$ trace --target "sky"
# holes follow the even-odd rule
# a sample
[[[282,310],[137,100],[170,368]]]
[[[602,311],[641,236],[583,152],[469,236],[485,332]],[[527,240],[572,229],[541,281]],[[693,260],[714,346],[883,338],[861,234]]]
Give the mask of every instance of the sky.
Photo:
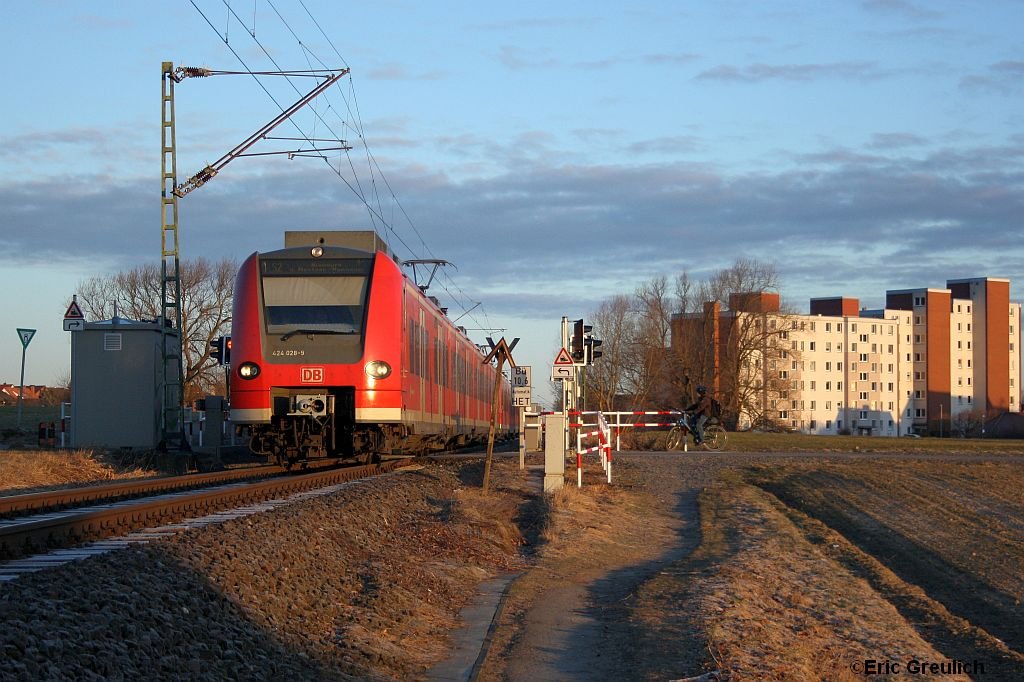
[[[879,308],[888,289],[944,286],[948,279],[989,276],[1011,278],[1011,299],[1021,301],[1024,271],[1024,1],[994,0],[979,3],[908,0],[599,3],[341,2],[330,0],[170,0],[164,4],[41,0],[7,9],[0,33],[0,328],[0,382],[18,383],[23,350],[16,328],[38,329],[25,354],[25,383],[53,385],[70,373],[70,333],[62,331],[62,315],[81,281],[160,261],[161,62],[235,72],[349,67],[351,73],[271,135],[346,140],[351,152],[325,152],[327,159],[273,155],[238,158],[180,202],[181,258],[237,258],[282,247],[285,229],[378,229],[401,258],[440,258],[453,263],[431,290],[480,344],[487,335],[522,338],[513,356],[542,382],[558,349],[560,319],[585,317],[606,300],[661,275],[703,279],[745,257],[775,264],[785,304],[805,313],[811,297],[848,296]],[[246,74],[187,79],[175,88],[178,181],[221,157],[313,87],[313,79],[258,78]],[[250,152],[290,150],[296,142],[263,139]]]

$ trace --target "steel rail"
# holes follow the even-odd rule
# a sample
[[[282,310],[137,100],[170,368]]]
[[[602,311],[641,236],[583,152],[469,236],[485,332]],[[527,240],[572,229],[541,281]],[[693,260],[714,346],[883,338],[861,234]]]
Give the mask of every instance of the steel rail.
[[[133,479],[95,485],[0,496],[0,518],[8,518],[29,513],[40,513],[45,510],[54,510],[85,503],[108,501],[189,489],[221,483],[225,483],[287,474],[290,471],[276,465],[259,465],[255,466],[201,474]],[[311,463],[309,467],[317,469],[329,466],[335,466],[336,462],[332,460],[321,463]]]
[[[260,501],[388,472],[409,463],[411,459],[401,459],[380,464],[330,469],[292,476],[281,476],[253,482],[238,482],[205,489],[175,492],[142,499],[126,500],[109,504],[49,513],[0,521],[0,557],[7,559],[16,558],[35,551],[63,547],[79,542],[124,534],[145,527],[179,521],[191,515],[206,514]]]

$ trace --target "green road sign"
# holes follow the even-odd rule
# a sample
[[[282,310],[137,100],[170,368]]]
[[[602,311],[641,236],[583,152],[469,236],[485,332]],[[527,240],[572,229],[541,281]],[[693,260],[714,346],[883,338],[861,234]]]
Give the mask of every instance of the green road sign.
[[[18,328],[17,331],[24,349],[25,348],[26,350],[29,344],[37,330],[33,329],[28,329]]]

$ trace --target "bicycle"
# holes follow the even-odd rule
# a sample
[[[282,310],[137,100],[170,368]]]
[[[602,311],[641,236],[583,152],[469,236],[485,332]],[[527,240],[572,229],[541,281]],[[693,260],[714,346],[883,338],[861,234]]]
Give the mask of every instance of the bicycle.
[[[676,424],[670,429],[667,440],[667,450],[675,450],[682,446],[686,452],[688,444],[688,435],[692,434],[693,430],[690,425],[688,414],[684,412]],[[716,418],[710,418],[704,427],[704,438],[702,444],[707,450],[718,451],[723,448],[727,440],[727,432],[718,422]]]

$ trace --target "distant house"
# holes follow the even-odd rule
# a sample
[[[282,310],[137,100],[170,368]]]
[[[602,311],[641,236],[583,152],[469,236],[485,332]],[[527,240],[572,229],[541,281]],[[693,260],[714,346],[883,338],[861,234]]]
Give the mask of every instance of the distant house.
[[[52,393],[59,390],[40,385],[26,385],[24,388],[24,397],[23,404],[28,405],[35,405],[48,404],[47,400]],[[20,394],[20,387],[12,384],[0,383],[0,405],[16,405]]]

